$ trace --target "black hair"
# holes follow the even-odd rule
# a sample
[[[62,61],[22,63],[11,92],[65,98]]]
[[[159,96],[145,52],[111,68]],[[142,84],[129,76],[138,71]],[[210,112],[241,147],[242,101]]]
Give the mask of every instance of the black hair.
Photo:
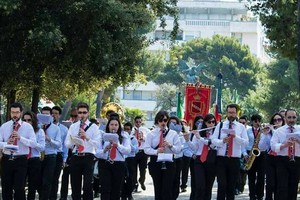
[[[23,110],[23,109],[22,105],[18,102],[15,102],[10,105],[10,109],[13,108],[20,108],[21,113]]]
[[[260,123],[262,119],[262,116],[258,114],[255,114],[251,116],[251,121],[257,121],[257,119]]]
[[[214,119],[216,124],[216,119],[214,115],[209,113],[210,114],[205,115],[203,119],[203,124],[201,128],[202,129],[207,128],[207,124],[206,126],[205,122],[211,121],[209,120]],[[201,131],[200,134],[201,137],[206,137],[206,133],[207,131],[205,130],[203,131]],[[214,131],[214,128],[213,129]]]
[[[242,115],[239,119],[243,119],[247,121],[248,121],[248,117],[246,115]]]
[[[167,111],[160,111],[156,114],[154,123],[157,125],[159,121],[160,119],[161,121],[164,117],[168,117],[166,118],[169,119],[169,116]]]
[[[38,122],[36,114],[33,112],[28,111],[24,113],[22,119],[23,120],[24,120],[24,116],[27,115],[31,117],[32,126],[35,132],[37,132],[40,128],[38,126]]]
[[[132,123],[128,122],[127,121],[124,125],[124,127],[127,126],[131,127],[129,128],[132,129],[133,127]]]
[[[44,106],[42,109],[42,111],[50,111],[51,114],[51,110],[52,110],[49,106]]]
[[[168,121],[167,126],[169,129],[170,122],[172,119],[176,120],[176,124],[180,124],[181,125],[179,118],[175,116],[171,116]]]
[[[228,106],[227,104],[226,110],[227,112],[228,108],[235,108],[237,113],[239,109],[239,106],[236,104],[229,104]]]
[[[270,124],[274,125],[274,121],[273,121],[275,116],[277,115],[280,116],[281,120],[282,118],[282,126],[285,125],[285,121],[284,118],[280,113],[279,111],[278,113],[274,113],[271,118],[270,120]]]
[[[58,106],[53,106],[55,107],[52,107],[51,113],[52,111],[53,110],[57,110],[61,116],[62,112],[62,109]]]
[[[193,122],[193,126],[192,130],[197,130],[198,126],[197,128],[196,123],[199,119],[204,119],[203,116],[199,115],[195,117]]]
[[[79,102],[77,105],[77,110],[79,110],[79,108],[86,108],[87,110],[88,111],[89,111],[89,107],[88,104],[83,102]]]
[[[110,133],[109,126],[109,125],[112,120],[116,120],[118,122],[119,126],[119,127],[116,133],[120,136],[119,137],[120,144],[122,144],[123,138],[121,134],[122,130],[122,128],[121,123],[119,118],[115,117],[110,117],[107,123],[106,127],[105,131],[106,129],[106,133]]]

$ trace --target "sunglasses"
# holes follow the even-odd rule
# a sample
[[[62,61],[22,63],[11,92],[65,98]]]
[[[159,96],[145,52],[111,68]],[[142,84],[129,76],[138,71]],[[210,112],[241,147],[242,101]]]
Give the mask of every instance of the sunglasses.
[[[274,117],[273,122],[282,122],[282,119],[280,118],[275,118]]]
[[[31,119],[24,119],[23,121],[27,122],[31,122],[33,120]]]
[[[167,122],[169,120],[167,119],[160,119],[159,122]]]
[[[85,111],[81,112],[82,111],[78,111],[78,114],[87,114],[89,112]]]
[[[79,115],[69,115],[72,117],[77,117]]]
[[[296,119],[298,117],[294,116],[287,116],[288,119]]]
[[[215,123],[215,120],[210,120],[212,121],[207,121],[208,125],[209,124]]]
[[[242,124],[246,124],[246,122],[242,121],[244,122],[239,122]]]

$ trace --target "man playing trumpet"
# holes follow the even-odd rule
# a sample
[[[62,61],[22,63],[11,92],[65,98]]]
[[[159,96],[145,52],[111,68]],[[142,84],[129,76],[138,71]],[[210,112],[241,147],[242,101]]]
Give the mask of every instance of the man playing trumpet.
[[[293,133],[299,133],[300,127],[296,125],[297,117],[297,112],[293,109],[288,109],[285,114],[286,125],[279,128],[275,131],[271,139],[271,149],[277,153],[277,164],[276,177],[278,181],[277,184],[277,194],[278,200],[287,200],[285,199],[293,200],[297,200],[297,189],[299,180],[300,160],[300,152],[299,137],[287,139],[287,135]]]

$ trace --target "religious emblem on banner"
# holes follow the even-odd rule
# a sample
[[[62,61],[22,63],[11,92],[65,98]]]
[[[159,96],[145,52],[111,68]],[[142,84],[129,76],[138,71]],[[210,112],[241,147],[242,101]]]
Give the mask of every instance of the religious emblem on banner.
[[[209,112],[211,99],[211,86],[207,85],[204,85],[199,82],[195,83],[197,84],[187,84],[185,87],[185,100],[186,98],[185,105],[185,118],[189,125],[192,125],[193,123],[194,118],[199,115],[205,116]]]

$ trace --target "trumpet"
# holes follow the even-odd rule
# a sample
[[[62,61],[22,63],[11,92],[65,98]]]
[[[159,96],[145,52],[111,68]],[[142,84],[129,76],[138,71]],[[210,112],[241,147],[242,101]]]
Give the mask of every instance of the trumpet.
[[[291,157],[290,155],[290,160],[288,161],[293,162],[295,162],[295,151],[294,153],[295,146],[295,142],[293,142],[293,143],[290,147],[289,149],[290,153]]]

